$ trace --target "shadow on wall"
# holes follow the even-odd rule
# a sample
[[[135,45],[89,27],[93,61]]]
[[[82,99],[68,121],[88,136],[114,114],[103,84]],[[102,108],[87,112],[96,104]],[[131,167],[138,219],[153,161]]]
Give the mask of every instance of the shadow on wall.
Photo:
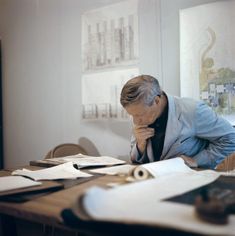
[[[94,144],[95,143],[93,143],[88,139],[84,137],[80,137],[82,138],[79,138],[78,143],[87,151],[88,155],[95,156],[100,156],[100,154],[98,150]]]
[[[132,132],[132,127],[130,122],[128,121],[122,122],[118,122],[119,121],[115,122],[111,122],[113,123],[110,125],[110,130],[117,135],[124,138],[128,140],[130,140],[130,139]]]
[[[93,121],[89,121],[89,123],[84,123],[84,127],[88,126],[89,124],[89,128],[94,127],[96,128],[94,129],[104,130],[108,130],[108,132],[111,132],[120,137],[125,139],[129,141],[132,133],[132,123],[129,121],[125,121],[105,120],[95,120]]]

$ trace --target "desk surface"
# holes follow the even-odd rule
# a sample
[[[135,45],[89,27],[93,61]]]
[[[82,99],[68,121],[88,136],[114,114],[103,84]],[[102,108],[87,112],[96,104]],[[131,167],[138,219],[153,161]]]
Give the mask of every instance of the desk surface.
[[[124,177],[116,176],[100,176],[96,178],[91,180],[66,189],[61,190],[24,202],[20,203],[8,202],[0,201],[0,214],[8,215],[13,217],[20,218],[26,220],[58,227],[66,228],[61,217],[61,211],[66,208],[69,208],[74,201],[81,195],[83,194],[86,189],[94,185],[98,186],[107,187],[107,183],[113,183],[122,181]],[[75,230],[79,230],[79,227],[84,228],[96,230],[101,230],[102,233],[99,235],[104,235],[103,231],[102,231],[105,227],[109,228],[108,235],[114,235],[115,227],[119,233],[125,234],[127,225],[123,221],[123,224],[115,224],[102,222],[98,223],[93,221],[89,222],[84,222],[77,225],[80,226]],[[174,235],[183,235],[187,233],[174,230],[165,231],[169,229],[158,226],[159,227],[151,227],[143,225],[134,225],[134,232],[132,227],[132,232],[136,233],[136,235],[140,235],[144,232],[144,235],[155,235],[157,231],[160,234],[164,233],[164,235],[170,235],[174,232]],[[0,170],[0,176],[9,175],[9,171]],[[191,236],[195,234],[190,233]]]
[[[95,185],[98,186],[107,187],[107,183],[113,183],[122,181],[124,177],[114,176],[101,176],[91,180],[66,189],[60,190],[56,192],[21,203],[8,202],[0,201],[0,214],[1,214],[21,219],[49,225],[62,228],[68,228],[68,226],[65,226],[61,217],[61,211],[66,208],[69,208],[74,201],[88,188]],[[85,232],[91,235],[120,235],[120,231],[122,235],[129,235],[129,226],[124,224],[123,225],[119,224],[106,223],[102,222],[98,223],[93,221],[94,222],[82,222],[78,223],[78,227],[74,230],[79,232]],[[156,228],[147,227],[145,226],[136,225],[132,228],[131,232],[137,235],[156,235]],[[9,175],[10,171],[0,171],[0,176]],[[166,229],[162,229],[165,235],[169,234],[170,236],[172,231],[167,231],[167,234],[165,234]],[[163,232],[158,229],[157,232]],[[176,234],[174,230],[174,235],[178,235]]]
[[[9,215],[30,220],[34,219],[38,222],[43,223],[49,223],[55,225],[62,225],[62,219],[60,215],[62,210],[66,208],[70,207],[71,203],[89,187],[95,185],[102,186],[106,186],[107,183],[112,182],[116,182],[120,181],[120,177],[116,176],[102,176],[90,181],[85,182],[72,187],[51,193],[25,202],[19,203],[0,201],[0,213]],[[0,171],[0,176],[4,176],[10,173],[7,171]]]

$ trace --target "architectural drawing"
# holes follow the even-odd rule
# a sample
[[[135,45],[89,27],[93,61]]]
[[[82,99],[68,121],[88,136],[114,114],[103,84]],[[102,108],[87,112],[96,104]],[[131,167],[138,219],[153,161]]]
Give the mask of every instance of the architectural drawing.
[[[181,64],[181,96],[193,97],[197,99],[202,99],[218,113],[222,115],[233,124],[235,125],[235,43],[235,30],[233,26],[235,22],[235,1],[223,1],[199,6],[183,10],[180,13],[180,29],[181,39],[180,44]]]
[[[124,84],[131,78],[138,75],[140,71],[136,68],[128,69],[102,72],[98,73],[90,74],[83,75],[82,80],[82,90],[83,92],[82,96],[83,112],[82,118],[86,120],[103,119],[114,119],[125,120],[129,118],[126,112],[122,107],[120,103],[120,96],[121,90]]]
[[[129,0],[87,12],[82,15],[82,52],[83,72],[92,72],[101,69],[119,66],[137,64],[139,55],[138,48],[138,17],[137,13],[138,7],[138,0]]]

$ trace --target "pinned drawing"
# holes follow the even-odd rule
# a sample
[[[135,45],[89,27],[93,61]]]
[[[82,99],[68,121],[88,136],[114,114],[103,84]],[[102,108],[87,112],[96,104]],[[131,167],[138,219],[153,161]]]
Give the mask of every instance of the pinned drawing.
[[[180,33],[181,37],[180,42],[180,50],[181,58],[180,62],[181,68],[181,96],[186,96],[204,100],[215,111],[223,116],[233,124],[235,124],[235,47],[234,43],[235,39],[235,31],[233,25],[235,22],[235,1],[223,1],[199,6],[183,10],[180,13]]]
[[[83,108],[83,113],[82,118],[87,120],[106,119],[112,119],[125,120],[129,118],[126,112],[122,107],[120,103],[120,96],[121,90],[124,84],[131,78],[139,74],[138,68],[134,68],[132,69],[128,69],[102,72],[93,74],[88,74],[83,76],[82,81],[82,90],[83,92],[82,96]]]
[[[138,0],[128,0],[130,1],[125,1],[101,8],[87,12],[82,15],[82,52],[83,72],[92,72],[97,70],[119,66],[133,65],[137,63],[139,55],[138,48],[138,17],[137,13],[138,5]]]
[[[82,15],[82,62],[83,66],[82,85],[82,116],[83,120],[93,120],[110,119],[125,120],[129,118],[127,114],[120,104],[120,96],[121,90],[125,82],[131,78],[139,74],[138,63],[139,56],[138,35],[138,0],[124,1],[87,12]]]

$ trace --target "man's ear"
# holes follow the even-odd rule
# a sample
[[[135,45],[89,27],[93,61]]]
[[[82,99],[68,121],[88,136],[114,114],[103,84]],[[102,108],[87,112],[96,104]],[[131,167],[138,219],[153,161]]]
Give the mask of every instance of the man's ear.
[[[156,105],[158,105],[160,101],[160,96],[156,96],[154,100]]]

